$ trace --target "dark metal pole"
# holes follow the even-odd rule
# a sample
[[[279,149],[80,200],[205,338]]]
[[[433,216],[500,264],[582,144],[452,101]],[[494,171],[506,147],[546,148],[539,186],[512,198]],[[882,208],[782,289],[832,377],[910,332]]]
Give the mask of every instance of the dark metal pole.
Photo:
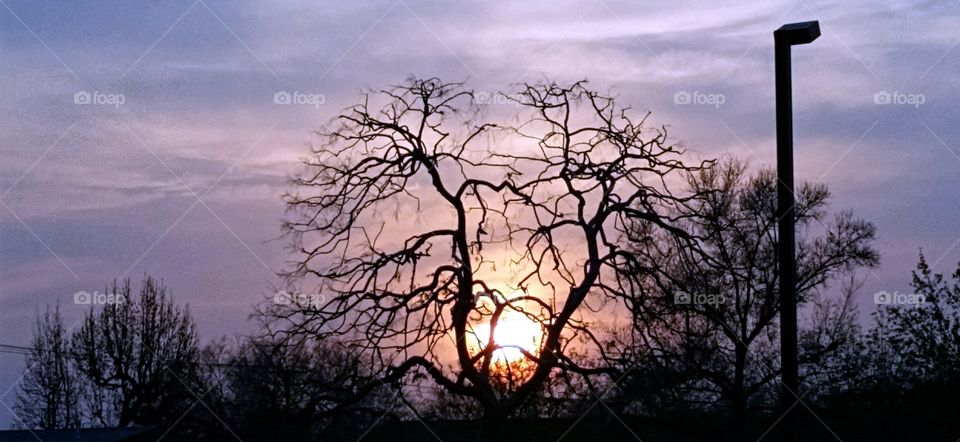
[[[777,42],[775,48],[777,158],[777,173],[778,177],[777,196],[778,235],[779,243],[778,254],[780,286],[781,369],[782,379],[780,399],[784,416],[781,426],[785,440],[791,440],[796,426],[791,408],[798,390],[797,317],[795,286],[795,231],[793,151],[792,97],[791,78],[791,50],[790,45]]]
[[[799,392],[797,328],[797,304],[795,288],[796,273],[795,252],[795,230],[792,103],[791,45],[810,43],[820,35],[818,21],[785,25],[774,32],[775,50],[776,125],[777,137],[777,181],[778,251],[780,294],[781,368],[782,384],[780,399],[783,416],[781,427],[784,442],[795,440],[796,414],[792,411]]]

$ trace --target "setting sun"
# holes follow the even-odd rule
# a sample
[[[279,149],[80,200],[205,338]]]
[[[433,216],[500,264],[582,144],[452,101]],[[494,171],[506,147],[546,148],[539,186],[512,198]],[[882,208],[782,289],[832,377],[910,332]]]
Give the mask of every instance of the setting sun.
[[[497,345],[502,347],[495,351],[495,359],[499,361],[512,362],[525,359],[522,351],[537,354],[542,338],[542,329],[540,325],[521,313],[509,311],[502,314],[496,326],[494,333],[494,341]],[[490,335],[490,322],[477,325],[475,331],[479,348],[486,343]]]

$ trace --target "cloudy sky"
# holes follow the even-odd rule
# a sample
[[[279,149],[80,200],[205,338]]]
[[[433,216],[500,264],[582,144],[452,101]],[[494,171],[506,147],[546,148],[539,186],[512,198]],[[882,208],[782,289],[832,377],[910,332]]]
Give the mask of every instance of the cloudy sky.
[[[864,274],[861,308],[869,313],[874,291],[908,291],[909,274],[921,246],[936,270],[949,272],[960,259],[960,129],[953,111],[960,94],[959,3],[926,1],[662,1],[636,2],[605,0],[489,3],[400,0],[349,2],[184,0],[161,2],[76,2],[0,0],[0,344],[27,345],[37,308],[59,303],[69,327],[87,308],[73,304],[74,292],[100,290],[113,278],[151,274],[164,278],[179,301],[189,303],[204,338],[249,331],[251,306],[263,300],[288,256],[278,236],[285,182],[314,138],[311,132],[368,89],[397,83],[411,75],[467,81],[473,89],[496,92],[520,81],[588,79],[595,89],[612,91],[639,112],[652,111],[651,123],[667,125],[674,140],[706,158],[735,153],[757,166],[772,165],[775,150],[772,30],[786,22],[820,19],[823,36],[813,44],[794,49],[797,180],[821,181],[832,187],[834,208],[847,208],[877,223],[882,266]],[[3,352],[0,356],[0,402],[12,405],[24,357]],[[275,94],[296,92],[306,104],[275,104]],[[12,416],[0,407],[0,426],[6,427]]]

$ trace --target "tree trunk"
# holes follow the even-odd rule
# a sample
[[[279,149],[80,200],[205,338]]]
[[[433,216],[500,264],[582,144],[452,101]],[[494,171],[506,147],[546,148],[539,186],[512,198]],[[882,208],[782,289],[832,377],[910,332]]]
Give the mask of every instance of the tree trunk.
[[[746,407],[745,376],[745,368],[747,351],[747,347],[738,343],[735,350],[735,378],[733,396],[734,419],[733,426],[734,424],[733,433],[737,441],[746,441]]]

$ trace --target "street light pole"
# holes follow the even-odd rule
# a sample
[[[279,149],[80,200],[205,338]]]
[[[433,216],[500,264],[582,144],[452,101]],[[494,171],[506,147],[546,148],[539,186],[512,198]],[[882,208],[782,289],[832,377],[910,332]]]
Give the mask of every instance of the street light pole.
[[[795,414],[790,411],[798,398],[799,392],[797,327],[797,308],[795,286],[796,275],[795,250],[795,232],[792,99],[791,58],[791,46],[810,43],[820,36],[819,21],[785,24],[774,32],[775,52],[776,124],[777,140],[777,171],[778,175],[777,198],[778,231],[779,245],[778,250],[780,293],[781,365],[782,383],[780,402],[784,415],[782,426],[785,441],[793,440],[796,427]]]

